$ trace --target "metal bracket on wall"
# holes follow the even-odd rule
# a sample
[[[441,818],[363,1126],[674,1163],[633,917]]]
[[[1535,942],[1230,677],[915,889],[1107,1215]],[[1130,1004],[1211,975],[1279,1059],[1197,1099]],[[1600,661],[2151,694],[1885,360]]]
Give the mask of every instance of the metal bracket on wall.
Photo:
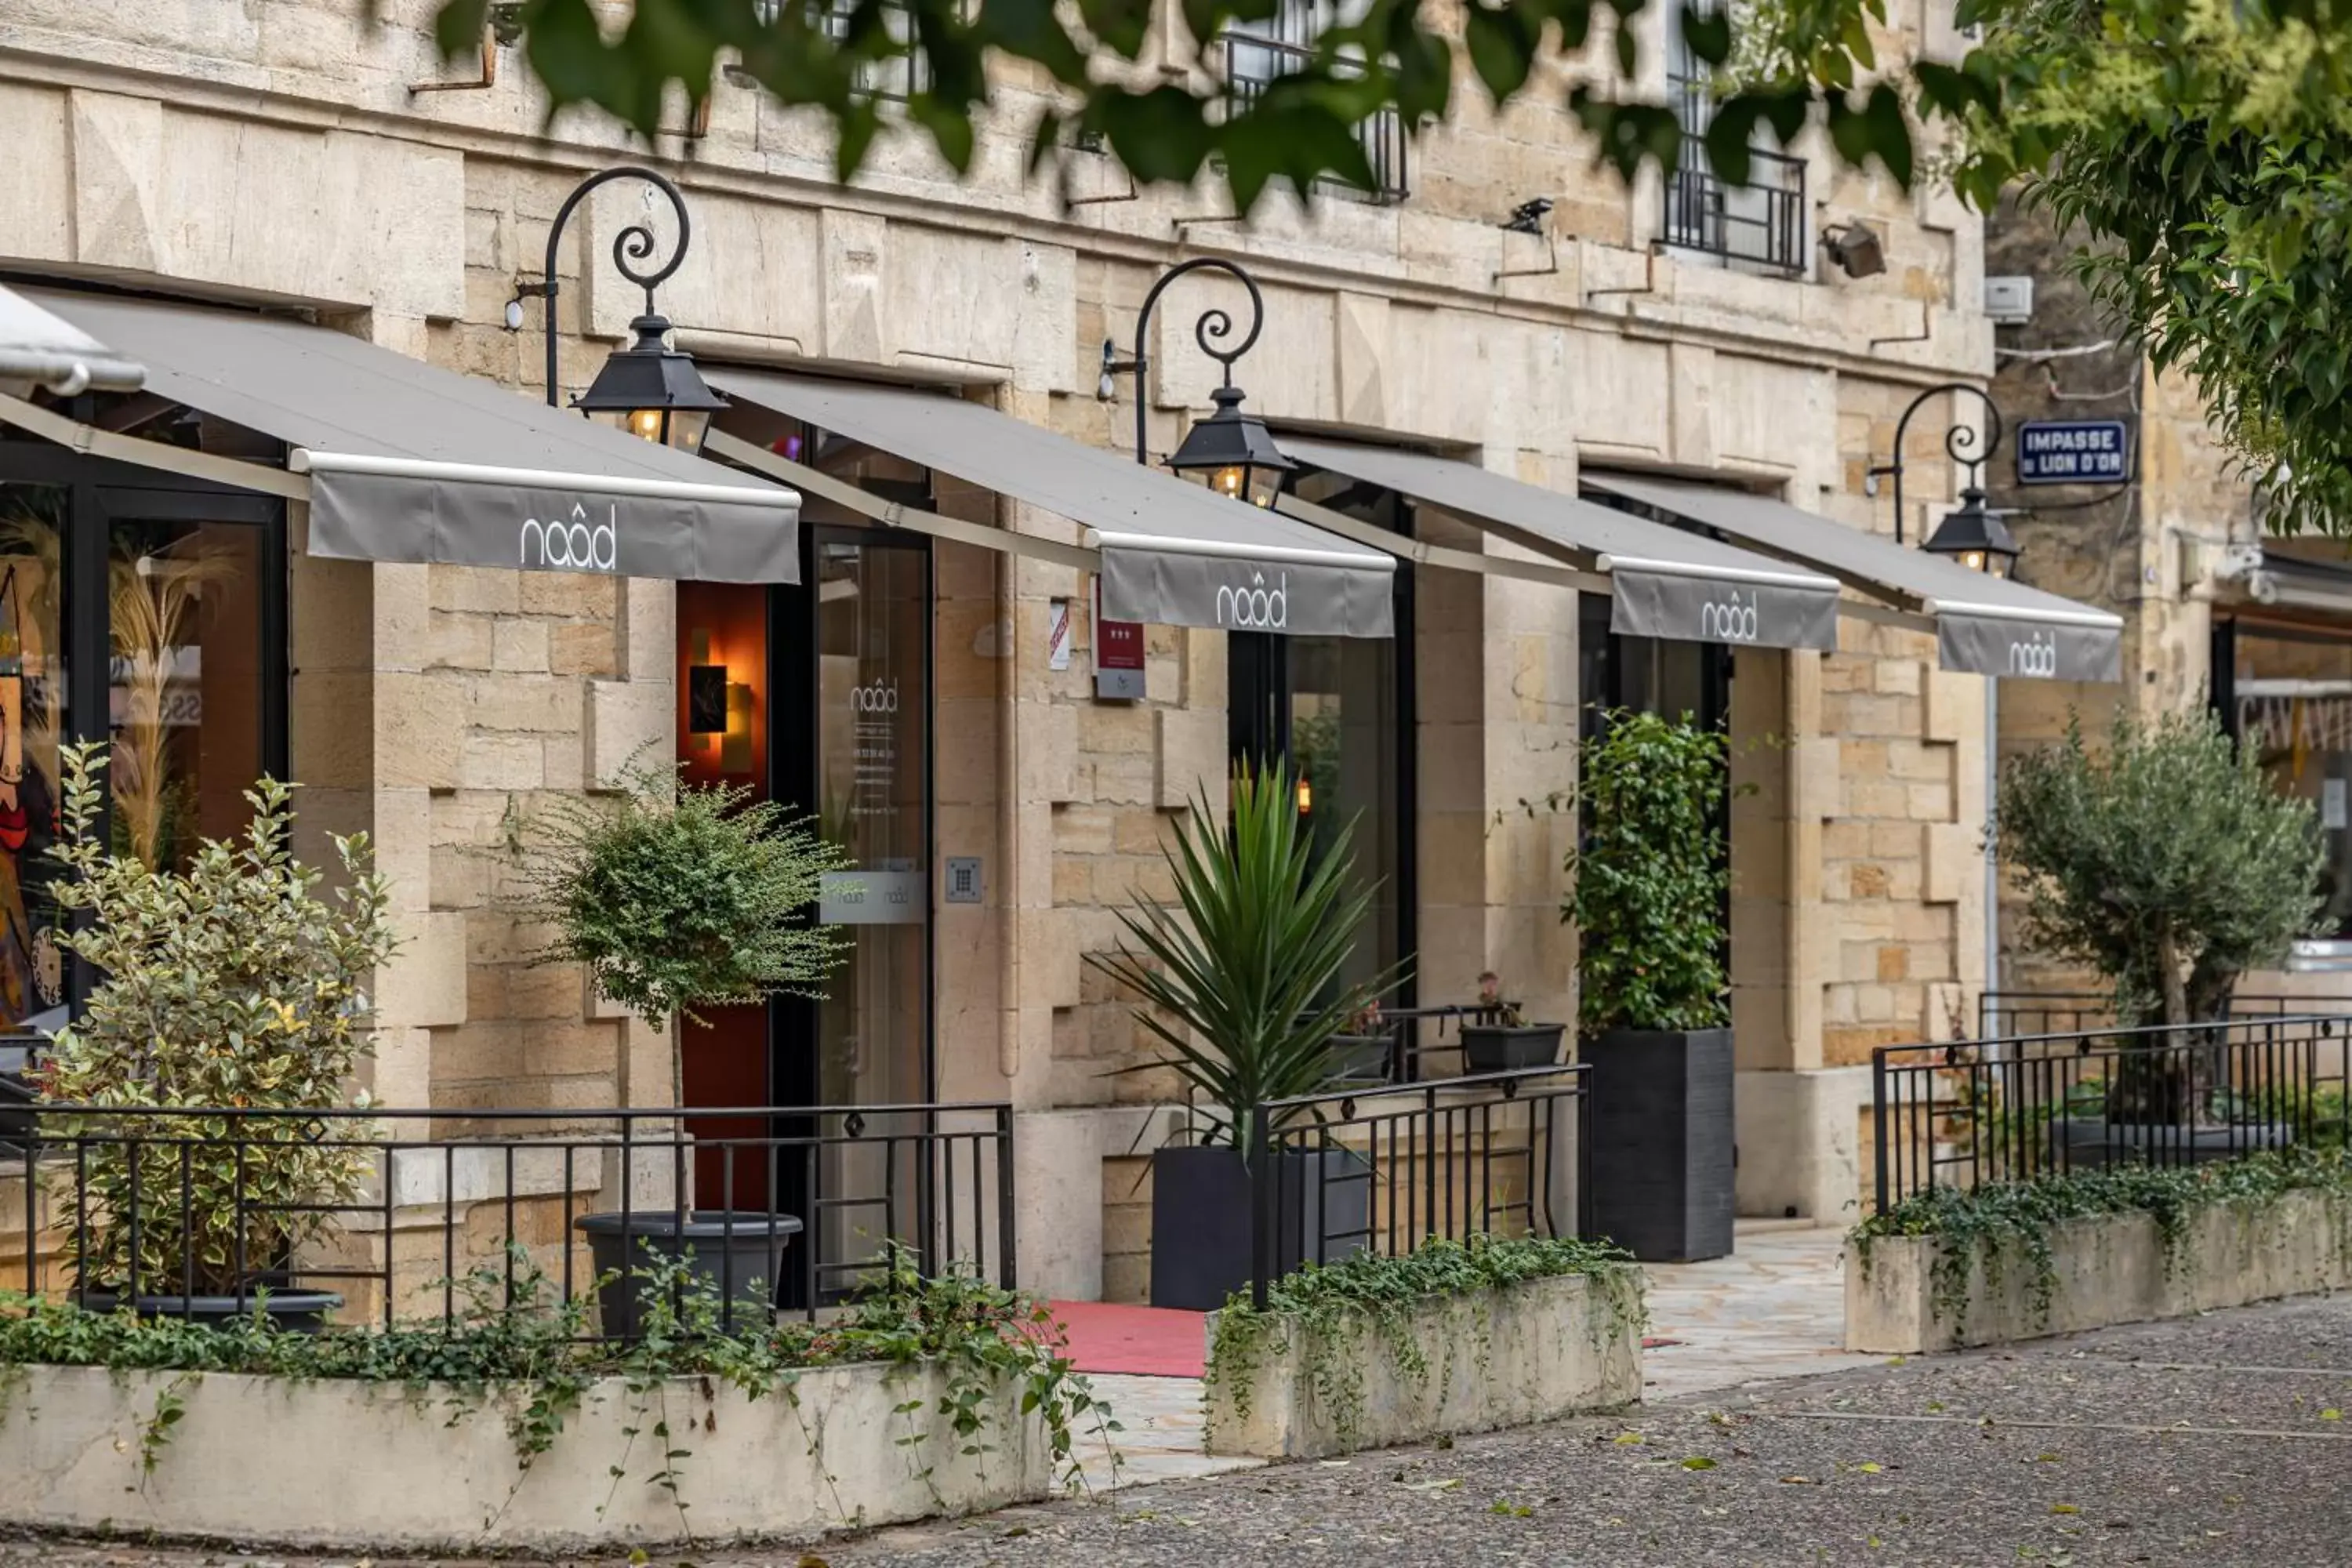
[[[1932,327],[1929,303],[1923,300],[1921,303],[1922,327],[1918,333],[1883,337],[1875,337],[1870,340],[1870,347],[1874,348],[1887,344],[1929,341],[1932,336]]]
[[[1521,268],[1501,268],[1491,275],[1490,283],[1496,283],[1511,278],[1556,275],[1559,270],[1556,237],[1548,228],[1543,234],[1547,256],[1546,263],[1542,267]],[[1507,254],[1510,234],[1521,231],[1506,229],[1501,231],[1505,237],[1502,242],[1504,249]]]
[[[1587,289],[1583,291],[1582,298],[1585,301],[1606,295],[1632,295],[1655,293],[1655,265],[1659,253],[1659,247],[1654,244],[1644,254],[1645,265],[1643,284],[1638,287],[1616,287]]]
[[[453,81],[434,80],[409,84],[410,94],[489,89],[497,84],[499,48],[518,44],[524,35],[521,3],[501,3],[490,5],[484,23],[479,50],[480,67],[478,78]]]

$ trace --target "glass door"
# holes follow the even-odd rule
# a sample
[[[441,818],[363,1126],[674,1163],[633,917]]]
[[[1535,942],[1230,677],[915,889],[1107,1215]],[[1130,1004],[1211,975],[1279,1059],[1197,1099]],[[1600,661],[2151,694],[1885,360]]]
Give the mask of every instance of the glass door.
[[[814,814],[824,837],[844,849],[848,867],[827,877],[815,918],[847,933],[847,954],[814,997],[781,997],[772,1008],[774,1104],[823,1109],[786,1121],[784,1137],[814,1140],[786,1179],[786,1202],[807,1226],[802,1289],[829,1300],[869,1279],[869,1267],[886,1244],[896,1241],[934,1264],[933,1211],[920,1135],[930,1131],[930,1112],[878,1109],[922,1104],[931,1099],[931,584],[929,551],[923,540],[827,520],[833,509],[813,495],[804,501],[803,587],[778,593],[794,612],[780,618],[774,688],[793,711],[779,710],[775,794]],[[904,477],[865,473],[863,487],[926,504],[928,488]],[[850,466],[884,460],[851,450],[841,455]]]
[[[830,879],[819,917],[853,933],[849,957],[828,984],[815,1020],[814,1101],[829,1107],[919,1103],[929,1098],[929,1034],[930,954],[929,797],[930,616],[929,555],[920,542],[861,530],[818,528],[812,542],[817,806],[825,837],[846,849],[852,868]]]

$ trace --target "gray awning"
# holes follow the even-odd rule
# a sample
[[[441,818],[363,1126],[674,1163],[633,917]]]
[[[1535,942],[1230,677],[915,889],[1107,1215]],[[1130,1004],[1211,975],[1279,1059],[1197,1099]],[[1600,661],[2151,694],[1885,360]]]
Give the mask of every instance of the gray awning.
[[[289,443],[289,468],[310,475],[309,552],[321,556],[730,582],[798,582],[797,495],[788,489],[731,472],[477,379],[449,373],[341,333],[286,320],[205,308],[40,290],[34,301],[145,363],[150,391]]]
[[[1070,519],[1084,527],[1087,546],[1099,551],[1104,614],[1112,619],[1292,634],[1382,637],[1392,636],[1392,560],[1292,519],[1247,505],[960,397],[936,393],[724,367],[708,370],[708,380],[730,395]]]
[[[2112,682],[2120,679],[2121,617],[2018,583],[2000,579],[1750,492],[1686,482],[1587,472],[1584,486],[1709,527],[1774,555],[1826,571],[1864,591],[1922,609],[1936,620],[1942,668],[1991,676]]]
[[[0,383],[32,383],[68,396],[89,390],[127,392],[138,390],[145,377],[142,366],[114,353],[97,339],[15,290],[0,286]]]
[[[1722,543],[1486,470],[1470,463],[1420,453],[1286,436],[1279,437],[1285,452],[1300,460],[1413,497],[1475,524],[1495,527],[1593,563],[1612,582],[1612,630],[1624,635],[1773,647],[1829,648],[1835,647],[1839,584],[1831,578],[1794,569]]]

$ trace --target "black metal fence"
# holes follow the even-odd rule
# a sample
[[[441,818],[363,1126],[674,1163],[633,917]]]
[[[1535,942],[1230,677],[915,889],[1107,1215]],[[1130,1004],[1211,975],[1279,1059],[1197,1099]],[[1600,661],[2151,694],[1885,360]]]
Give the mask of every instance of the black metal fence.
[[[1474,1233],[1556,1236],[1589,1233],[1591,1068],[1573,1063],[1432,1081],[1416,1085],[1347,1089],[1262,1103],[1250,1112],[1244,1146],[1252,1182],[1253,1294],[1263,1307],[1271,1280],[1307,1263],[1330,1263],[1366,1250],[1389,1255],[1409,1252],[1429,1238],[1462,1239]]]
[[[1976,1033],[1979,1039],[2110,1029],[2117,1026],[2111,995],[2104,991],[2021,990],[1989,990],[1979,995]],[[2319,1016],[2334,1012],[2352,1013],[2352,1000],[2337,1005],[2323,998],[2264,993],[2239,992],[2232,995],[2227,1012],[2231,1018],[2252,1018]]]
[[[1880,1047],[1872,1054],[1876,1202],[1880,1210],[1932,1186],[2010,1182],[2123,1163],[2183,1166],[2297,1144],[2342,1145],[2347,1132],[2347,1044],[2352,1042],[2352,1017],[2289,1015],[2131,1029],[2089,1028],[1940,1044]]]
[[[30,1107],[0,1173],[0,1286],[101,1307],[131,1301],[154,1315],[225,1316],[300,1290],[342,1296],[330,1315],[337,1321],[449,1329],[484,1303],[498,1310],[580,1309],[592,1337],[628,1337],[637,1330],[632,1279],[663,1265],[711,1284],[725,1328],[817,1312],[873,1279],[895,1248],[928,1275],[959,1264],[1011,1286],[1016,1263],[1011,1107],[1002,1102],[861,1107],[582,1110],[439,1109],[316,1111]]]

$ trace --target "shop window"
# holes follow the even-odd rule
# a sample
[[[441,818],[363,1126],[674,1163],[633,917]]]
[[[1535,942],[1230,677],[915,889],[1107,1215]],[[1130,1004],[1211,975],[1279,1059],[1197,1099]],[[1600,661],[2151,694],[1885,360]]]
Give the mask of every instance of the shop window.
[[[55,1012],[88,984],[59,954],[49,852],[57,840],[61,746],[86,738],[110,742],[106,832],[114,851],[166,869],[184,869],[199,840],[240,833],[250,813],[244,795],[261,773],[287,776],[286,564],[283,504],[273,498],[174,479],[158,470],[108,463],[38,441],[0,438],[0,1033]],[[243,458],[275,456],[248,435],[147,397],[87,400],[81,415],[153,439]]]
[[[2325,858],[2321,872],[2323,936],[2352,941],[2352,640],[2315,631],[2239,624],[2225,628],[2215,693],[2224,724],[2242,745],[2252,745],[2263,773],[2279,791],[2311,802],[2324,836]]]
[[[54,874],[47,854],[55,844],[59,751],[67,710],[58,556],[68,504],[68,493],[62,486],[0,483],[0,1029],[15,1028],[64,1001],[63,962],[55,939],[58,915],[49,887]]]

